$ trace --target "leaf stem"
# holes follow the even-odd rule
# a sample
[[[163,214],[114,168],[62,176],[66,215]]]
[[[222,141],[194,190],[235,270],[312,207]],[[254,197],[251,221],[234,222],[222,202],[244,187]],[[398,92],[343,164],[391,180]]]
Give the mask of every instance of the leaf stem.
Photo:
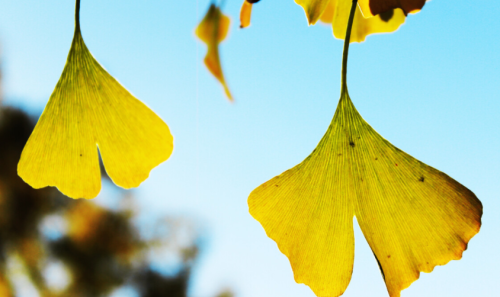
[[[348,90],[347,89],[347,84],[346,80],[347,73],[347,69],[348,53],[349,49],[351,32],[355,13],[358,0],[353,0],[348,21],[347,27],[344,44],[342,63],[342,91]]]
[[[75,25],[76,29],[79,29],[80,27],[80,4],[81,0],[76,0],[75,17]]]

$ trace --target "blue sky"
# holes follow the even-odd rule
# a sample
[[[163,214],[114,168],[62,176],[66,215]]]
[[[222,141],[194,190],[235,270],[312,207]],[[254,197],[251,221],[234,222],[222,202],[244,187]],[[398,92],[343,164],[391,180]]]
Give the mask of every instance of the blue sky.
[[[328,127],[339,97],[342,42],[333,38],[329,26],[308,26],[302,9],[292,1],[263,1],[255,6],[252,27],[239,30],[237,18],[242,0],[227,0],[225,11],[233,20],[229,38],[221,47],[223,69],[236,101],[233,105],[225,99],[222,89],[201,63],[207,48],[194,37],[194,30],[210,1],[154,1],[82,0],[81,20],[83,36],[89,49],[101,64],[130,91],[154,110],[168,123],[175,138],[175,149],[171,159],[152,171],[150,178],[135,191],[139,196],[141,209],[149,215],[167,214],[194,218],[206,233],[206,244],[190,288],[192,297],[212,296],[223,287],[231,287],[240,297],[315,296],[307,286],[295,284],[288,260],[249,213],[246,201],[249,193],[260,184],[301,162],[314,148]],[[398,147],[420,160],[446,173],[472,190],[484,204],[483,229],[470,243],[463,259],[435,269],[432,274],[424,274],[401,296],[495,296],[500,290],[499,254],[500,238],[500,102],[500,43],[497,33],[500,28],[500,3],[492,0],[476,1],[435,0],[427,3],[421,13],[409,16],[406,23],[394,34],[370,36],[365,43],[351,45],[348,75],[350,95],[359,112],[379,133]],[[0,36],[5,103],[26,108],[33,114],[41,113],[63,69],[74,29],[74,1],[0,0]],[[356,254],[353,278],[344,296],[388,296],[375,260],[360,231],[356,231]]]

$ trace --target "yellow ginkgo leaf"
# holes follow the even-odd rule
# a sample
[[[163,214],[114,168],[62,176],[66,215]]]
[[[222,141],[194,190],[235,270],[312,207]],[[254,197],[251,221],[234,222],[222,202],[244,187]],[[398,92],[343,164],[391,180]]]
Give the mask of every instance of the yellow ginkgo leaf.
[[[219,44],[226,38],[229,31],[230,19],[222,13],[220,9],[215,4],[211,4],[206,14],[201,22],[196,29],[195,33],[203,42],[207,44],[208,50],[204,62],[209,70],[219,81],[223,85],[225,93],[230,101],[233,101],[233,98],[225,80],[221,65],[219,53]]]
[[[396,31],[405,21],[406,16],[401,9],[397,9],[389,10],[373,17],[368,18],[364,18],[359,7],[357,7],[355,14],[351,37],[350,42],[363,42],[368,35],[376,33],[388,33]],[[330,0],[328,5],[321,16],[320,20],[325,23],[331,23],[334,36],[339,39],[345,39],[345,34],[347,26],[347,22],[352,2],[350,1],[338,0]]]
[[[344,39],[347,25],[347,20],[352,1],[348,0],[295,0],[295,2],[303,8],[310,25],[314,24],[319,20],[325,23],[331,24],[335,38]],[[385,10],[377,13],[373,18],[371,12],[369,17],[364,16],[359,6],[356,10],[351,39],[351,42],[363,42],[367,35],[379,33],[388,33],[396,31],[405,21],[406,16],[404,11],[393,5]],[[252,3],[258,2],[253,0],[244,0],[240,13],[241,29],[250,25],[252,8]]]
[[[420,272],[431,272],[436,265],[443,265],[452,260],[460,259],[469,241],[481,228],[482,204],[471,191],[445,174],[419,161],[395,147],[375,131],[361,116],[355,108],[348,94],[346,80],[347,55],[350,35],[356,7],[352,5],[344,49],[341,96],[333,119],[326,133],[316,148],[303,162],[260,186],[251,193],[248,199],[249,210],[252,216],[262,224],[268,236],[276,242],[279,248],[289,259],[297,282],[306,284],[319,296],[341,296],[349,284],[353,268],[354,246],[353,217],[356,217],[362,231],[379,263],[390,297],[396,297],[419,277]]]
[[[479,230],[482,211],[481,203],[472,192],[445,174],[415,159],[392,145],[363,120],[352,103],[346,90],[344,90],[330,127],[313,153],[300,164],[265,183],[253,191],[248,200],[250,214],[261,223],[269,237],[276,241],[281,251],[290,259],[296,282],[308,284],[318,296],[340,296],[345,290],[351,278],[354,254],[353,216],[355,216],[380,265],[391,297],[400,296],[400,292],[418,278],[420,271],[429,272],[437,265],[443,265],[452,260],[460,259],[469,241]]]
[[[111,179],[119,186],[126,188],[136,187],[147,178],[152,169],[169,158],[173,149],[173,140],[168,127],[155,113],[132,95],[110,75],[104,69],[94,58],[83,41],[79,23],[79,0],[77,2],[75,34],[63,73],[22,153],[18,168],[19,175],[34,188],[40,188],[48,186],[55,186],[64,194],[73,198],[93,198],[99,193],[101,185],[98,150],[99,149],[106,170]]]

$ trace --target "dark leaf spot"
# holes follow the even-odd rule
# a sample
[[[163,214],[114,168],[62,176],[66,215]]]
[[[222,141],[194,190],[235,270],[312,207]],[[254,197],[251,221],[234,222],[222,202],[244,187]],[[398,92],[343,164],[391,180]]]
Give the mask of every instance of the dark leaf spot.
[[[349,144],[351,147],[355,147],[355,143],[352,141],[350,141]]]
[[[391,258],[391,255],[388,255],[387,258]]]
[[[422,182],[424,182],[425,178],[423,177],[424,176],[420,177],[419,181]]]
[[[392,18],[394,15],[394,10],[389,10],[379,14],[380,18],[385,22],[389,22]]]

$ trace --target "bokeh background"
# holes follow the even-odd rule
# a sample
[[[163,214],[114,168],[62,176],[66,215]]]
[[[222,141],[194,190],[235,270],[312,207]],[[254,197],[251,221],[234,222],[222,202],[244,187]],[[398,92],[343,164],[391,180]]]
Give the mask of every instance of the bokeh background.
[[[197,41],[193,32],[209,5],[205,0],[173,1],[83,0],[81,14],[82,32],[87,45],[99,62],[129,90],[154,110],[168,123],[175,138],[175,151],[168,161],[152,171],[150,178],[134,191],[123,191],[104,181],[102,193],[91,202],[70,200],[49,189],[37,191],[26,189],[15,176],[16,150],[22,147],[22,139],[43,109],[63,69],[74,31],[74,1],[0,0],[0,33],[2,84],[2,121],[10,114],[15,121],[1,126],[6,136],[0,139],[1,191],[31,195],[24,200],[13,200],[17,206],[1,204],[2,270],[19,296],[43,296],[42,285],[61,291],[74,289],[68,279],[68,268],[85,275],[100,272],[102,268],[75,266],[78,261],[64,254],[89,251],[83,247],[91,241],[79,233],[93,227],[90,237],[105,236],[98,253],[108,253],[107,262],[124,273],[103,292],[113,296],[148,296],[142,288],[158,288],[144,279],[154,279],[164,286],[176,280],[183,296],[300,297],[315,296],[307,286],[296,284],[287,259],[248,212],[246,201],[249,193],[260,184],[302,161],[314,148],[330,123],[339,97],[342,42],[333,38],[329,27],[324,25],[308,26],[302,9],[292,1],[263,1],[255,5],[252,26],[239,31],[237,21],[241,0],[227,0],[223,11],[233,19],[229,38],[221,47],[223,69],[236,101],[233,105],[225,99],[222,89],[203,66],[205,45]],[[462,258],[422,276],[401,296],[497,296],[500,291],[500,139],[500,58],[499,54],[500,4],[495,0],[472,1],[433,0],[427,3],[422,12],[409,16],[406,23],[395,33],[368,37],[366,42],[351,46],[348,74],[349,91],[358,110],[377,131],[395,145],[420,160],[443,171],[472,190],[484,205],[483,228],[472,240]],[[375,259],[356,225],[356,252],[353,278],[344,296],[388,296]],[[99,235],[97,226],[108,226],[119,231]],[[92,292],[74,288],[76,296],[94,296]],[[26,224],[26,234],[16,231],[19,224]],[[0,282],[9,286],[5,276]]]

